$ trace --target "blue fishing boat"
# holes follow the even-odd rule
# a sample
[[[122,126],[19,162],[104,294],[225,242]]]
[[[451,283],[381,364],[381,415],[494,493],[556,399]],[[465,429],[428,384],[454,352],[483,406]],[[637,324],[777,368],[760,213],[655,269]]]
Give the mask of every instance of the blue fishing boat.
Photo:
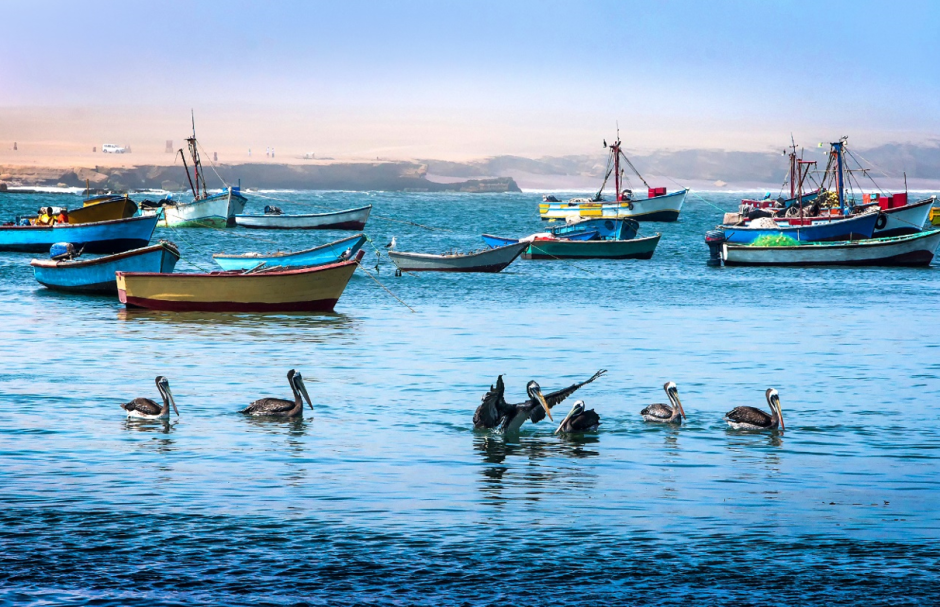
[[[635,237],[639,229],[639,224],[636,220],[628,219],[586,219],[550,229],[551,234],[560,238],[583,240],[593,240],[597,239],[606,240],[628,240]],[[591,231],[596,232],[596,238],[574,238],[580,234]]]
[[[246,270],[258,267],[287,267],[291,268],[316,266],[336,263],[345,259],[352,259],[368,239],[362,233],[347,238],[313,248],[295,252],[281,252],[269,254],[250,253],[238,255],[220,254],[213,254],[213,260],[226,271],[239,270]]]
[[[814,242],[855,240],[871,238],[881,213],[874,212],[841,219],[828,220],[824,219],[792,219],[784,223],[778,223],[769,218],[753,221],[746,225],[722,225],[718,228],[724,231],[726,241],[730,243],[747,244],[762,236],[772,236],[783,235],[788,236],[799,242]]]
[[[145,246],[149,243],[159,218],[159,214],[148,214],[128,218],[80,224],[32,225],[0,225],[0,251],[47,252],[54,243],[69,242],[89,253],[100,253],[105,254],[118,253]]]
[[[94,293],[117,293],[115,272],[148,272],[171,273],[180,257],[177,247],[172,242],[162,241],[155,245],[111,255],[94,258],[79,258],[76,254],[67,259],[35,259],[31,261],[36,280],[45,287],[55,290]]]

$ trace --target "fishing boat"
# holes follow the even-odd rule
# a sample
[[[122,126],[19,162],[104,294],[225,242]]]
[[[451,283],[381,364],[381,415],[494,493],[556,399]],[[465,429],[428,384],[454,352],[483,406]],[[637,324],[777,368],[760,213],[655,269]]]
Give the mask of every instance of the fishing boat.
[[[248,200],[242,195],[239,186],[226,187],[222,192],[210,195],[207,189],[204,172],[200,158],[193,119],[193,136],[186,139],[193,166],[192,176],[186,163],[186,155],[181,147],[177,153],[182,160],[193,197],[192,202],[176,202],[171,199],[164,201],[162,208],[164,212],[160,225],[166,227],[209,227],[222,228],[235,226],[235,215],[242,213]]]
[[[779,223],[767,217],[752,221],[745,225],[734,225],[724,224],[718,227],[724,231],[727,242],[741,244],[749,244],[761,236],[774,235],[783,235],[788,236],[799,242],[812,242],[854,240],[871,238],[880,215],[877,211],[839,219],[817,218],[792,218],[783,223]]]
[[[147,246],[157,224],[158,215],[139,215],[133,217],[99,222],[78,224],[32,225],[25,226],[9,225],[0,226],[0,250],[30,252],[47,252],[54,243],[64,242],[71,243],[89,253],[100,253],[105,254],[118,253]]]
[[[126,195],[121,196],[111,195],[111,196],[99,198],[96,202],[84,201],[83,207],[68,211],[68,224],[78,224],[99,222],[132,217],[138,213],[138,205]]]
[[[172,242],[162,241],[158,244],[121,253],[94,258],[78,258],[74,256],[69,259],[35,259],[31,261],[36,280],[45,287],[55,290],[95,293],[117,293],[115,272],[139,272],[172,273],[180,256],[178,249]]]
[[[564,226],[550,228],[550,233],[556,237],[583,240],[611,239],[627,240],[635,237],[639,229],[639,225],[636,220],[628,219],[582,219],[567,222]],[[578,236],[592,232],[596,235],[591,238],[578,238]]]
[[[255,312],[319,312],[332,311],[347,285],[364,253],[360,251],[354,259],[324,266],[283,270],[276,269],[241,272],[184,273],[165,274],[159,273],[116,273],[119,300],[128,307],[168,311]]]
[[[652,236],[622,240],[616,239],[581,241],[553,238],[545,239],[537,238],[527,243],[528,246],[522,257],[528,260],[575,259],[651,259],[661,237],[661,233],[657,233]]]
[[[336,263],[345,259],[350,259],[355,256],[367,240],[366,236],[362,234],[353,236],[320,246],[296,252],[280,252],[269,254],[249,253],[238,255],[233,255],[221,253],[213,255],[213,260],[226,271],[245,270],[260,267],[306,267]]]
[[[389,251],[388,255],[399,270],[412,272],[425,271],[493,273],[499,272],[513,262],[528,246],[528,242],[514,242],[481,251],[466,253],[446,253],[442,255]]]
[[[677,220],[689,189],[685,189],[668,194],[665,187],[652,187],[639,172],[622,150],[618,129],[617,140],[609,146],[604,141],[604,145],[609,151],[607,166],[603,183],[593,198],[577,198],[559,203],[553,196],[545,197],[538,207],[542,220],[565,219],[569,217],[598,218],[628,218],[640,221],[652,221],[671,222]],[[625,176],[620,164],[621,158],[647,188],[647,198],[636,197],[631,189],[621,188]],[[615,200],[611,202],[605,201],[602,195],[611,174],[615,175]]]
[[[236,215],[235,220],[238,226],[254,229],[303,230],[317,229],[322,230],[363,230],[372,209],[372,204],[362,207],[332,212],[313,214],[292,214],[268,213],[261,215]]]
[[[722,255],[725,266],[748,265],[757,266],[926,266],[930,264],[940,243],[940,229],[893,237],[885,237],[851,241],[801,244],[793,246],[764,246],[724,244]]]

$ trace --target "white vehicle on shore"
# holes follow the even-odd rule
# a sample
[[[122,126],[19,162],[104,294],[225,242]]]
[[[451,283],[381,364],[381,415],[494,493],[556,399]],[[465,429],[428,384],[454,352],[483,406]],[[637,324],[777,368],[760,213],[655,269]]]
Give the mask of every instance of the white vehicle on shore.
[[[102,153],[113,153],[122,154],[126,152],[126,148],[115,144],[104,143],[106,144],[102,144]]]

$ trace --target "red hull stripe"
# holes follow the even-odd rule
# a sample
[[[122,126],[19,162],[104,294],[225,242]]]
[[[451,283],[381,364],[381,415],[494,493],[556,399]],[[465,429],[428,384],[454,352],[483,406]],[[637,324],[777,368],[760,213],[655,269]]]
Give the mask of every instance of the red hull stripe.
[[[226,312],[329,312],[334,310],[337,299],[326,299],[313,301],[277,303],[245,302],[191,302],[158,300],[132,297],[126,297],[125,291],[119,291],[119,299],[128,306],[157,310],[182,312],[191,311]]]

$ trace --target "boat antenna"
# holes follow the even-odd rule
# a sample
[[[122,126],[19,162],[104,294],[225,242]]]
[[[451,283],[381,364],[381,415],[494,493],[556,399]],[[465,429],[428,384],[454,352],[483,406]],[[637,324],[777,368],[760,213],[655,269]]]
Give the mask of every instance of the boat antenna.
[[[906,175],[906,171],[903,172],[905,189],[905,193],[906,195],[908,191],[908,187]]]

